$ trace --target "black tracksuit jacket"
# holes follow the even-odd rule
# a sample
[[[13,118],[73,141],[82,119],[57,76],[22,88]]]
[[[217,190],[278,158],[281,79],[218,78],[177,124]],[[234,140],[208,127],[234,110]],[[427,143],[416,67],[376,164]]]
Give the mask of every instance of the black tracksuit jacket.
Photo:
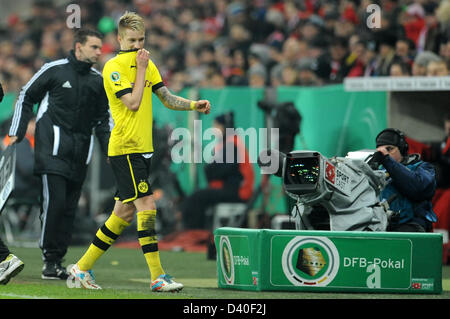
[[[103,153],[107,155],[107,150],[110,133],[108,102],[104,88],[101,73],[94,69],[91,64],[77,60],[72,51],[67,58],[45,64],[30,80],[22,89],[17,101],[9,135],[18,137],[18,143],[22,140],[26,132],[28,121],[32,117],[34,105],[39,103],[35,136],[35,158],[34,173],[38,175],[45,174],[54,174],[61,175],[75,182],[83,182],[85,178],[89,161],[92,154],[94,141],[94,132],[100,142]]]

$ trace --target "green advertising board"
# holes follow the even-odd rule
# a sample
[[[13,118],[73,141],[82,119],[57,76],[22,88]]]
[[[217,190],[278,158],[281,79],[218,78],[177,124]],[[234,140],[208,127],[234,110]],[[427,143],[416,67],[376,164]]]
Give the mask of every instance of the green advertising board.
[[[414,293],[442,293],[442,287],[442,235],[433,233],[347,232],[237,229],[235,228],[220,228],[215,230],[215,239],[217,251],[218,287],[244,290],[315,291]]]
[[[375,137],[387,124],[387,92],[345,92],[343,84],[318,87],[302,87],[294,86],[277,88],[275,101],[279,103],[292,101],[302,117],[300,134],[296,136],[294,150],[315,150],[328,157],[337,156],[345,156],[347,152],[375,147]],[[215,117],[226,112],[233,111],[236,128],[242,129],[244,142],[249,152],[255,175],[255,189],[259,186],[261,178],[260,170],[256,162],[257,155],[262,149],[252,152],[253,148],[250,144],[245,132],[250,129],[256,129],[258,133],[258,148],[260,142],[267,137],[259,132],[266,127],[265,114],[258,106],[258,102],[265,99],[267,93],[264,88],[255,88],[238,86],[228,86],[220,89],[208,88],[186,88],[175,94],[191,99],[206,99],[212,102],[211,114],[207,115],[188,112],[173,112],[166,109],[158,99],[153,98],[153,113],[157,125],[169,124],[176,128],[189,128],[194,138],[193,142],[206,146],[211,142],[210,138],[204,134],[207,129],[211,128]],[[200,163],[173,163],[171,168],[180,178],[181,186],[186,193],[206,187],[207,183],[203,168],[204,162]],[[280,178],[271,177],[269,182],[270,198],[264,206],[264,211],[271,215],[279,213],[284,214],[290,212]],[[200,130],[201,136],[195,135],[193,127],[195,118],[201,122]],[[261,197],[255,203],[255,208],[261,208],[262,202]]]
[[[382,129],[386,128],[387,122],[387,92],[349,92],[344,90],[343,85],[330,85],[322,87],[277,87],[278,102],[292,101],[302,116],[301,132],[295,143],[294,149],[305,149],[318,151],[327,157],[338,156],[346,156],[347,152],[365,149],[375,149],[375,138]]]

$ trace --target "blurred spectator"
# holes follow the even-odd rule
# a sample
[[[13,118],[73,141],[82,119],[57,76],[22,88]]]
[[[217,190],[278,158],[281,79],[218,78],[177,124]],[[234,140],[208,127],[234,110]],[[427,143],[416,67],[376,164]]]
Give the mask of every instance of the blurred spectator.
[[[322,85],[323,81],[319,79],[315,72],[316,68],[317,68],[317,64],[314,59],[310,58],[305,58],[300,61],[298,68],[298,80],[297,84],[301,86],[317,86]]]
[[[362,59],[364,66],[364,76],[373,76],[375,72],[377,60],[376,59],[375,42],[373,41],[368,41],[366,44],[364,54],[362,57]]]
[[[395,38],[389,33],[385,33],[379,43],[379,53],[377,57],[376,67],[375,71],[375,75],[382,76],[388,76],[390,72],[390,68],[392,63],[393,63],[396,56],[394,46],[395,48]]]
[[[308,46],[306,41],[300,41],[294,37],[289,37],[284,43],[282,47],[281,56],[277,64],[272,67],[270,76],[272,85],[276,86],[283,82],[285,86],[286,85],[295,85],[295,80],[292,78],[296,76],[291,75],[287,76],[289,79],[285,78],[287,77],[283,75],[285,68],[287,72],[295,73],[295,71],[290,71],[295,69],[299,60],[304,57],[308,57]]]
[[[249,69],[248,76],[249,86],[254,87],[262,87],[266,86],[267,78],[267,70],[265,65],[263,62],[264,59],[260,56],[264,53],[251,52],[249,55]]]
[[[223,76],[220,72],[215,71],[213,72],[212,72],[209,78],[210,79],[209,83],[210,82],[211,87],[216,88],[223,88],[226,86],[226,82],[224,77]]]
[[[226,79],[227,85],[236,86],[247,85],[248,83],[246,75],[246,64],[245,53],[238,49],[236,49],[231,51],[230,71]]]
[[[357,40],[351,47],[351,54],[347,57],[346,62],[349,68],[348,77],[356,77],[363,76],[365,71],[366,63],[365,57],[366,45],[363,41]]]
[[[450,69],[450,36],[447,41],[442,43],[440,47],[440,53],[446,63],[448,69]]]
[[[435,61],[430,61],[428,65],[427,66],[427,76],[448,76],[449,74],[449,70],[448,72],[447,66],[444,60],[440,59]]]
[[[417,55],[413,63],[412,71],[412,75],[415,76],[425,76],[427,75],[427,71],[428,65],[431,61],[440,61],[439,56],[432,52],[428,51],[424,51]]]
[[[450,68],[450,1],[427,0],[417,1],[405,0],[376,2],[381,8],[381,28],[370,29],[366,24],[368,16],[367,7],[373,0],[299,1],[179,0],[175,1],[153,0],[149,2],[137,0],[79,0],[83,27],[95,27],[104,34],[103,54],[96,67],[102,70],[103,64],[119,49],[115,35],[117,18],[126,10],[136,11],[146,18],[147,40],[154,62],[165,66],[161,71],[166,82],[176,90],[191,86],[209,86],[220,87],[224,78],[225,85],[250,86],[294,84],[299,81],[299,61],[304,58],[314,58],[318,64],[314,72],[324,84],[341,83],[346,76],[390,76],[392,66],[398,59],[413,65],[412,75],[427,75],[428,58],[418,56],[427,51],[441,57]],[[36,0],[32,3],[29,15],[11,13],[0,27],[0,76],[6,92],[17,92],[44,63],[66,56],[71,47],[73,32],[66,25],[66,7],[71,1]],[[261,65],[253,67],[256,52]],[[262,85],[263,69],[267,74]]]
[[[396,57],[397,57],[404,62],[409,64],[412,66],[415,48],[414,44],[410,39],[406,38],[399,38],[396,42],[395,47],[395,51]]]
[[[264,87],[266,84],[267,73],[264,66],[261,64],[256,64],[249,68],[248,76],[249,86],[252,87]]]
[[[423,4],[424,12],[425,25],[421,32],[417,46],[418,52],[425,50],[429,50],[434,52],[438,52],[439,48],[439,44],[442,36],[440,28],[441,26],[437,16],[436,12],[438,5],[437,3],[430,1]]]
[[[443,30],[447,29],[450,25],[450,2],[449,0],[446,0],[442,1],[438,1],[439,5],[435,12],[437,19],[439,22],[442,31]]]
[[[308,43],[309,43],[313,40],[319,35],[321,30],[320,29],[321,25],[323,25],[323,22],[321,18],[316,16],[311,16],[300,28],[300,38],[304,40]]]
[[[318,62],[318,67],[317,72],[320,78],[322,78],[325,82],[330,83],[337,83],[342,82],[347,75],[349,70],[345,63],[345,61],[348,55],[348,51],[347,40],[341,37],[335,37],[331,42],[329,46],[329,52],[319,57]]]
[[[407,38],[414,42],[417,47],[424,46],[420,42],[420,38],[422,34],[426,28],[425,15],[425,11],[422,5],[418,3],[413,3],[408,5],[402,13],[401,18],[401,24],[404,28],[405,32]]]
[[[397,61],[393,62],[390,68],[390,76],[396,76],[394,77],[405,76],[410,76],[411,74],[411,70],[410,65],[403,61],[398,60],[400,61]]]
[[[281,73],[281,80],[280,85],[285,86],[292,86],[299,85],[299,79],[297,69],[295,65],[287,64],[282,68]]]

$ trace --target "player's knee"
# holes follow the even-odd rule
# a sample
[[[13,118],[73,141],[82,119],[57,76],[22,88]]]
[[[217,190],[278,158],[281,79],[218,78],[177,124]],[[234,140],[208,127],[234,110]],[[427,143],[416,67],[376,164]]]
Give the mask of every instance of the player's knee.
[[[134,205],[130,204],[124,204],[120,203],[119,206],[117,203],[115,206],[114,210],[114,214],[122,219],[127,222],[130,223],[133,219],[135,211],[135,209]]]
[[[130,213],[128,213],[122,217],[121,218],[125,221],[129,223],[131,223],[133,219],[134,215],[134,211]]]

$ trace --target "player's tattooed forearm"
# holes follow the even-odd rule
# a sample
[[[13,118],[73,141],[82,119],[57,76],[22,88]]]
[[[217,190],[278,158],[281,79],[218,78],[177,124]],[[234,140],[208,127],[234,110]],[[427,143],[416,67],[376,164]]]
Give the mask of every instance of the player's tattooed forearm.
[[[181,97],[174,95],[169,91],[167,87],[164,86],[155,91],[156,94],[164,105],[169,108],[175,110],[190,110],[190,101]]]

